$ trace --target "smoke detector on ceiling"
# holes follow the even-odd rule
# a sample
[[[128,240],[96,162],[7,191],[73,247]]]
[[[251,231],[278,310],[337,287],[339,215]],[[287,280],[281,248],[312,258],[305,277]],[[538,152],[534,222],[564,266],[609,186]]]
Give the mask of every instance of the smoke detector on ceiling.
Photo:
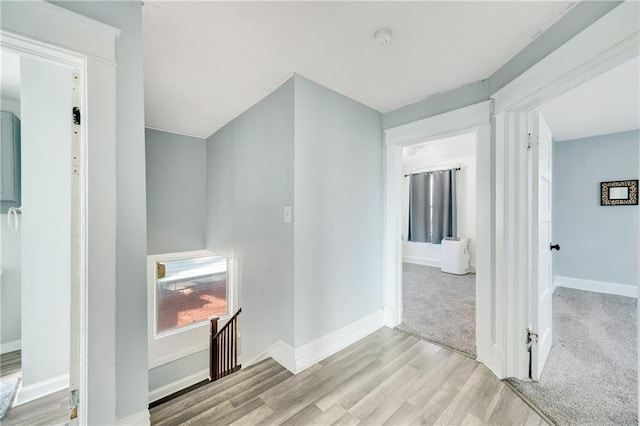
[[[390,30],[385,28],[384,28],[377,30],[374,34],[374,38],[379,45],[386,45],[391,39],[392,34]]]

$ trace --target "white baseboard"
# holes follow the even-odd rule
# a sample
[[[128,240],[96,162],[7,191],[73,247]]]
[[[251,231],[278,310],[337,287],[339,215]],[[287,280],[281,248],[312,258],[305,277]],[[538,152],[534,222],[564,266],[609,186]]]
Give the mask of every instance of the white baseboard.
[[[420,257],[412,256],[403,256],[403,263],[409,263],[439,268],[441,267],[441,261],[438,259]]]
[[[553,282],[554,291],[556,287],[562,287],[608,294],[637,298],[638,296],[638,289],[636,286],[605,282],[582,279],[560,276],[555,276]]]
[[[21,385],[16,396],[14,406],[18,406],[34,400],[51,394],[69,387],[69,374],[59,376],[46,380],[45,380],[26,386]]]
[[[117,421],[117,425],[140,426],[146,426],[150,425],[150,414],[147,408],[138,412],[132,414],[124,418]]]
[[[209,369],[205,369],[186,377],[153,390],[149,391],[149,403],[154,402],[197,383],[209,377]]]
[[[491,345],[484,346],[480,345],[476,348],[477,350],[476,360],[480,362],[490,369],[500,380],[505,379],[503,360],[503,351],[495,344],[489,344]]]
[[[300,347],[295,349],[296,361],[296,373],[300,372],[314,364],[328,357],[363,338],[384,326],[384,312],[380,310],[349,325]]]
[[[389,328],[395,328],[395,327],[400,324],[396,321],[395,309],[392,308],[388,306],[385,306],[383,310],[384,319],[384,326],[388,327]]]
[[[264,352],[247,363],[247,365],[254,364],[266,358],[271,357],[288,370],[295,374],[299,373],[304,370],[363,338],[384,326],[384,312],[380,310],[345,327],[306,344],[295,349],[286,343],[278,341]]]
[[[296,360],[295,349],[286,343],[281,341],[278,341],[273,345],[269,348],[268,352],[271,357],[283,366],[288,370],[294,373],[297,373],[296,364]]]
[[[249,360],[241,359],[243,367],[247,367],[270,357],[276,361],[292,373],[296,374],[317,363],[374,332],[384,326],[384,311],[380,310],[349,325],[297,348],[281,341],[275,343],[262,353]],[[199,375],[194,375],[184,379],[150,392],[148,401],[152,402],[204,379]],[[203,372],[206,379],[208,372]]]
[[[7,342],[0,344],[0,354],[3,354],[16,351],[21,350],[21,340],[16,340],[8,342]]]

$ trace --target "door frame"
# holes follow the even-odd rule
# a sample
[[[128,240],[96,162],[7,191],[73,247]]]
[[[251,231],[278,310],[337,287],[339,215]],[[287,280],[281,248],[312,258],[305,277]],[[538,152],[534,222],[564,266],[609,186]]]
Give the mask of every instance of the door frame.
[[[116,141],[116,74],[115,43],[120,34],[120,30],[46,2],[7,2],[2,5],[3,18],[0,30],[0,46],[6,50],[62,65],[71,69],[75,80],[73,99],[80,108],[81,124],[73,127],[72,142],[72,188],[71,343],[70,387],[77,387],[80,393],[77,417],[71,424],[116,424],[115,388],[115,293],[116,211],[115,207],[116,177],[115,151]]]
[[[425,119],[384,130],[384,153],[383,157],[384,185],[384,235],[383,280],[384,320],[387,327],[394,328],[402,322],[403,309],[402,294],[402,178],[403,174],[402,161],[402,149],[407,146],[466,133],[476,133],[476,221],[477,225],[476,246],[476,334],[477,359],[491,368],[500,370],[501,355],[495,341],[496,332],[495,327],[501,327],[495,320],[495,307],[493,303],[492,274],[493,253],[492,248],[492,171],[490,118],[491,114],[491,101],[487,101]]]
[[[640,4],[636,2],[626,2],[617,7],[536,64],[513,81],[493,95],[494,105],[497,192],[504,195],[496,198],[496,211],[502,213],[498,223],[503,223],[505,232],[496,236],[497,261],[506,260],[503,264],[497,264],[496,287],[502,291],[498,298],[505,302],[505,309],[501,319],[506,325],[504,340],[504,376],[528,380],[529,356],[526,343],[526,332],[530,315],[528,290],[531,284],[532,250],[532,211],[537,208],[537,202],[531,198],[531,165],[528,151],[528,134],[532,125],[532,112],[543,104],[573,88],[639,55],[640,41],[637,17],[640,13]]]

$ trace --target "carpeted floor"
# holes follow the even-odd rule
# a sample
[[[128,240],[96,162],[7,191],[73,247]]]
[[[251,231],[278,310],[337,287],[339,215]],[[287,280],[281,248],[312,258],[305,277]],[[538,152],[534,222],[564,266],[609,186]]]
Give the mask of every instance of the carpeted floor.
[[[475,333],[475,274],[469,274],[460,276],[446,273],[437,268],[407,263],[403,263],[403,321],[397,328],[469,354],[475,358],[476,354]]]
[[[508,380],[537,407],[558,425],[601,425],[614,424],[623,425],[638,424],[637,409],[637,334],[636,299],[557,287],[553,297],[553,346],[540,381],[536,383]]]

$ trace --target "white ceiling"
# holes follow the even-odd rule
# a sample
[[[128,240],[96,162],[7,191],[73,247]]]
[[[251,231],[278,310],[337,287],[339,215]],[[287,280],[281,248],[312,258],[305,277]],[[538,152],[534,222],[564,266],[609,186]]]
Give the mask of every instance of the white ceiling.
[[[3,99],[15,100],[16,102],[20,97],[20,56],[4,50],[0,50],[0,94]]]
[[[635,58],[569,91],[545,105],[540,109],[552,132],[554,140],[561,141],[632,130],[640,128],[640,58]]]
[[[146,126],[206,137],[270,92],[293,73],[297,73],[382,112],[386,112],[418,101],[428,96],[487,78],[563,15],[576,3],[567,2],[312,2],[166,2],[145,0],[143,10]],[[392,40],[384,46],[377,45],[372,34],[381,27],[389,28],[393,34]]]

